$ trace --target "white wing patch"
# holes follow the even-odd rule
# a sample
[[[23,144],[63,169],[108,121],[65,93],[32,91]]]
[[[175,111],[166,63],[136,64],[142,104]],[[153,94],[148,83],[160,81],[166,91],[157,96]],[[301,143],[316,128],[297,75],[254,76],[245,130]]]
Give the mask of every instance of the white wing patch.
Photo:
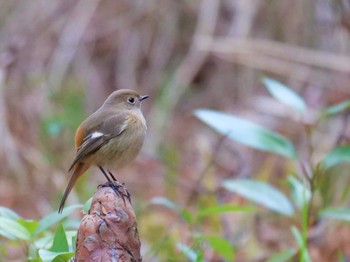
[[[91,139],[95,139],[100,137],[104,135],[103,133],[99,132],[95,131],[97,132],[92,133],[91,138]]]

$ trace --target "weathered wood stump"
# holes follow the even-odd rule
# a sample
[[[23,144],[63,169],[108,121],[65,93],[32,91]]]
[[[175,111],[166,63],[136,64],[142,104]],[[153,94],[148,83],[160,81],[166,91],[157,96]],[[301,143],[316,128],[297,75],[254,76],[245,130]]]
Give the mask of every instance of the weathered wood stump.
[[[94,195],[89,213],[84,216],[82,220],[78,231],[75,256],[72,261],[80,262],[81,261],[100,261],[137,262],[142,261],[140,250],[141,245],[138,234],[135,214],[132,207],[130,199],[130,195],[125,187],[118,182],[104,184],[100,186]]]

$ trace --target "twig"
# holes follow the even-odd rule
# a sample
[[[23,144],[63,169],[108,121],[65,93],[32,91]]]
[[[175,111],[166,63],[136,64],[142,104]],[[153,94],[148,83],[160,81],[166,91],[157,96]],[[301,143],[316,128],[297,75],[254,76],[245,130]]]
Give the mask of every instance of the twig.
[[[198,48],[204,51],[211,51],[215,53],[245,55],[260,55],[266,59],[266,63],[268,63],[271,56],[280,59],[315,67],[347,73],[350,73],[350,57],[345,55],[340,55],[322,51],[317,51],[312,49],[301,47],[275,41],[259,39],[239,39],[230,37],[214,39],[210,36],[203,35],[199,37],[203,40],[197,42]]]
[[[219,8],[219,1],[215,0],[203,0],[200,7],[196,29],[191,45],[188,52],[176,70],[173,78],[167,87],[162,98],[163,100],[160,106],[160,108],[156,106],[151,114],[155,120],[154,120],[149,133],[152,135],[148,137],[146,145],[147,149],[152,153],[158,149],[161,142],[163,131],[168,122],[169,115],[175,107],[179,100],[201,68],[209,53],[198,49],[198,41],[202,40],[198,37],[204,34],[209,35],[213,34],[215,29]]]
[[[206,175],[213,164],[215,160],[215,157],[214,157],[220,149],[227,137],[227,135],[223,136],[221,136],[216,144],[211,157],[207,164],[197,178],[193,184],[194,185],[190,191],[189,195],[185,203],[184,208],[187,208],[193,201],[198,193],[198,188],[201,183]]]
[[[59,40],[59,45],[52,57],[51,62],[49,66],[49,77],[48,82],[50,86],[49,91],[54,93],[61,84],[66,74],[70,64],[75,54],[81,39],[89,22],[97,7],[100,0],[80,0],[76,5],[72,13],[70,18],[67,22],[65,27]]]

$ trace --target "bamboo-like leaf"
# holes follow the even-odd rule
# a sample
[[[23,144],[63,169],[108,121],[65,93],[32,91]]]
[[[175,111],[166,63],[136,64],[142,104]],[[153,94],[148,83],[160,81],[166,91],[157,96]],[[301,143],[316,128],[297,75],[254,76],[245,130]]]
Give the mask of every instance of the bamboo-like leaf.
[[[327,116],[331,116],[342,113],[344,111],[350,109],[350,100],[346,100],[346,101],[340,103],[329,107],[322,111],[322,115]]]
[[[326,155],[322,162],[322,166],[326,169],[328,169],[342,162],[346,162],[350,163],[350,145],[345,146],[339,147],[338,147],[333,150]]]
[[[65,230],[62,224],[60,224],[60,225],[57,229],[53,242],[52,249],[51,247],[50,251],[57,252],[68,252],[69,250],[69,246],[67,241],[67,237],[65,231]]]
[[[197,214],[197,218],[200,219],[208,216],[222,214],[222,213],[233,212],[250,212],[254,211],[254,208],[245,206],[224,205],[217,205],[215,206],[209,207],[199,210]]]
[[[295,205],[300,209],[302,209],[306,203],[307,204],[310,201],[311,197],[311,192],[309,188],[301,181],[295,177],[291,176],[289,176],[288,179],[288,183],[290,186],[292,190],[291,195],[291,197]]]
[[[35,234],[38,234],[44,231],[57,223],[65,218],[77,209],[82,207],[82,205],[73,205],[65,208],[63,210],[62,214],[60,214],[56,212],[54,212],[44,217],[39,221],[39,225],[37,230],[36,230]]]
[[[279,101],[284,104],[291,107],[295,110],[302,113],[306,110],[307,107],[305,102],[303,98],[293,90],[288,87],[280,82],[273,79],[267,77],[263,77],[262,81],[265,86],[272,96]]]
[[[238,179],[234,180],[227,180],[223,182],[223,187],[230,191],[235,193],[267,208],[274,211],[284,215],[290,216],[294,214],[294,209],[287,197],[281,192],[270,185],[266,183],[254,180],[248,179]]]
[[[31,235],[29,231],[26,228],[16,221],[8,218],[0,217],[0,228],[3,232],[4,231],[9,234],[10,237],[11,235],[19,239],[25,240],[29,240],[31,239]]]
[[[296,159],[296,152],[294,146],[289,140],[282,136],[261,126],[241,118],[216,111],[205,109],[199,109],[194,112],[195,116],[221,134],[237,142],[251,147],[257,149],[281,155],[292,159]]]
[[[321,211],[320,214],[322,217],[336,219],[345,221],[350,222],[350,208],[328,208]]]

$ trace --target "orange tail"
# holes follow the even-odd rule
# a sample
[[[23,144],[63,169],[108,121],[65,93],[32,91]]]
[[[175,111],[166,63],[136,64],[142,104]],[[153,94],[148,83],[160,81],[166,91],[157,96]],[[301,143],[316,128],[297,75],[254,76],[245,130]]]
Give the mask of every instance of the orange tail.
[[[77,180],[89,167],[88,165],[85,165],[81,163],[77,163],[74,167],[74,170],[67,186],[61,201],[59,208],[58,213],[62,213],[62,211],[64,207],[65,202],[74,185]]]

